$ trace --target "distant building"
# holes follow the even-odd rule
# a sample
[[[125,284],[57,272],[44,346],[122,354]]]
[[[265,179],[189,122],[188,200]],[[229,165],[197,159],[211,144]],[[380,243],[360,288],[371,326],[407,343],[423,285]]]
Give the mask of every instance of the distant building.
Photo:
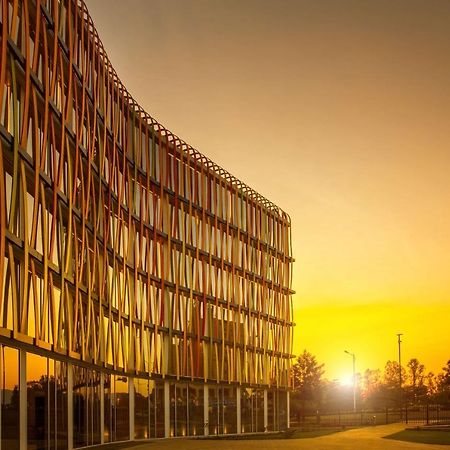
[[[0,94],[0,381],[1,405],[0,450],[74,448],[121,440],[279,430],[288,427],[290,361],[292,349],[292,268],[290,220],[287,214],[164,128],[141,109],[123,86],[108,59],[88,11],[82,0],[5,0],[0,7],[1,35]]]

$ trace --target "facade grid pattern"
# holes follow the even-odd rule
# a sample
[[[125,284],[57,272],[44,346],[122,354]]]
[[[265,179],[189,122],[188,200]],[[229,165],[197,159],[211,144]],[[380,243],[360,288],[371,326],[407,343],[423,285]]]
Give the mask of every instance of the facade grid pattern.
[[[78,394],[91,401],[93,418],[97,407],[102,417],[85,446],[104,441],[106,420],[113,423],[105,404],[127,395],[129,410],[141,388],[147,391],[148,404],[164,404],[164,397],[184,399],[189,412],[189,398],[195,398],[197,405],[210,399],[197,383],[223,387],[210,393],[222,407],[246,389],[250,405],[265,404],[263,391],[284,392],[289,388],[292,345],[292,264],[290,216],[197,151],[149,116],[132,98],[113,69],[83,0],[1,0],[0,138],[0,346],[25,352],[53,362],[53,373],[47,368],[47,380],[64,378],[50,388],[69,397],[76,411]],[[133,381],[123,392],[112,388],[128,378]],[[192,424],[185,422],[184,433],[192,434]],[[124,426],[131,429],[135,416]],[[166,388],[162,380],[173,380]],[[142,437],[150,437],[150,427]],[[24,371],[18,378],[28,377]]]

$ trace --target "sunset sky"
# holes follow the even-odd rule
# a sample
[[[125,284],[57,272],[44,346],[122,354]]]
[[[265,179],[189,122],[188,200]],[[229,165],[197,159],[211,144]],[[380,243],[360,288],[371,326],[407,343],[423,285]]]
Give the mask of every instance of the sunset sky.
[[[107,51],[122,81],[142,107],[180,137],[290,213],[293,222],[295,311],[295,353],[308,349],[326,364],[328,378],[339,378],[351,371],[351,358],[344,354],[344,348],[356,353],[358,371],[382,367],[387,360],[397,358],[396,332],[404,332],[404,361],[415,356],[431,370],[438,371],[450,357],[450,4],[448,0],[133,0],[85,0]]]

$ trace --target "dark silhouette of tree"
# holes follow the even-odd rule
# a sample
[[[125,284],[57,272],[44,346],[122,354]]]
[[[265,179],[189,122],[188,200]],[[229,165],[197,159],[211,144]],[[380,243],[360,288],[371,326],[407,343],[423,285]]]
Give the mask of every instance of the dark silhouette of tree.
[[[383,373],[379,370],[367,369],[363,376],[362,394],[363,400],[363,404],[366,409],[376,409],[388,407],[398,407],[402,398],[402,391],[400,387],[399,366],[397,362],[393,361],[388,361],[385,366]],[[402,368],[402,381],[404,378],[404,371]]]
[[[369,397],[374,391],[378,389],[382,382],[381,377],[381,373],[379,369],[366,369],[363,375],[362,380],[363,385],[362,390],[364,397]]]
[[[323,384],[324,364],[319,364],[315,356],[305,350],[300,356],[299,355],[292,368],[293,386],[293,405],[297,407],[297,413],[300,415],[319,409],[323,391]]]
[[[427,388],[425,384],[425,366],[419,362],[418,358],[412,358],[407,364],[407,379],[409,384],[406,388],[407,397],[410,402],[416,403],[421,401],[425,399],[427,392]]]
[[[433,398],[434,401],[442,403],[446,403],[450,402],[450,359],[442,369],[442,372],[438,374],[435,378],[436,389]]]
[[[425,366],[419,362],[418,358],[412,358],[407,364],[408,372],[408,376],[410,383],[413,388],[416,388],[424,384],[424,378]]]
[[[400,384],[400,374],[399,365],[397,361],[392,361],[390,360],[386,363],[383,375],[383,382],[387,388],[399,388]],[[405,380],[405,371],[403,367],[401,368],[402,382],[406,381]]]
[[[361,375],[357,376],[357,408],[368,410],[376,410],[388,408],[402,408],[419,405],[427,402],[433,404],[450,405],[450,359],[437,375],[426,370],[425,366],[416,358],[412,358],[401,370],[402,382],[402,387],[400,387],[399,365],[397,361],[387,361],[383,371],[368,369]],[[341,384],[336,380],[331,381],[324,379],[324,364],[320,364],[315,356],[305,350],[297,359],[292,368],[293,388],[291,394],[291,408],[292,416],[296,415],[299,421],[302,417],[314,415],[318,412],[317,421],[320,414],[349,411],[353,408],[352,399],[352,388]]]
[[[383,383],[381,371],[378,369],[366,369],[363,375],[362,380],[362,396],[364,407],[368,409],[380,408],[385,406],[385,395],[383,387]]]
[[[437,385],[437,379],[436,375],[432,372],[430,371],[425,375],[424,379],[424,383],[426,387],[427,391],[427,395],[429,398],[436,394],[438,386]]]
[[[448,360],[447,363],[447,365],[442,368],[443,372],[443,376],[442,381],[443,385],[446,386],[450,387],[450,360]]]

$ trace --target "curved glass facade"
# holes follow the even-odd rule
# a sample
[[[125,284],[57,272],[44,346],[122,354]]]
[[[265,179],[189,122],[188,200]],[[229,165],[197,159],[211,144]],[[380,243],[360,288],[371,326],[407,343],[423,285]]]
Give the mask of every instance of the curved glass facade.
[[[38,449],[83,447],[111,441],[160,437],[251,432],[280,429],[287,426],[289,375],[292,346],[292,266],[290,220],[287,214],[170,132],[140,108],[121,83],[108,58],[84,3],[79,0],[5,0],[0,4],[1,42],[0,88],[0,284],[1,413],[0,449]]]

